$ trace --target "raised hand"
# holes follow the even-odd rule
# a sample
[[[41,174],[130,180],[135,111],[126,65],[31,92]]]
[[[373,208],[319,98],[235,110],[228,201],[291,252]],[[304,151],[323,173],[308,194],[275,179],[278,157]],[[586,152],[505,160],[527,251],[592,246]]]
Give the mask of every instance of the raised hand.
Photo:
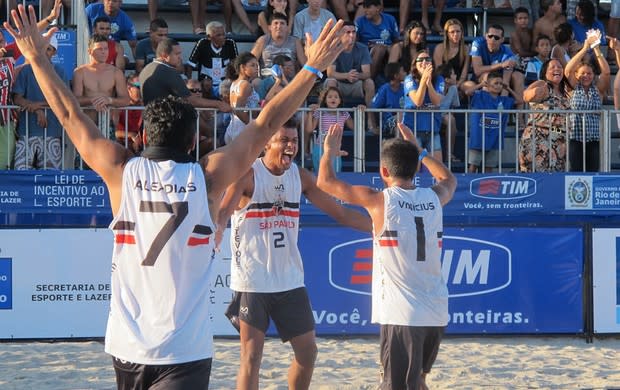
[[[410,142],[416,146],[418,146],[417,144],[417,140],[414,134],[410,128],[403,123],[398,122],[400,123],[397,123],[397,126],[401,135],[403,139]]]
[[[338,56],[343,50],[343,45],[341,41],[341,34],[344,21],[340,20],[334,25],[333,20],[329,20],[324,27],[316,41],[314,43],[310,33],[306,33],[306,45],[307,65],[320,70],[325,70]]]
[[[342,140],[343,128],[337,124],[332,124],[329,128],[326,134],[324,142],[324,152],[329,158],[333,158],[341,156],[345,156],[349,153],[340,149]]]
[[[37,26],[37,21],[35,11],[32,5],[28,6],[28,10],[20,3],[16,9],[11,10],[11,16],[17,29],[13,28],[8,22],[4,21],[4,28],[11,34],[24,57],[29,61],[33,59],[38,55],[44,55],[50,40],[53,35],[57,30],[57,28],[52,28],[42,35]]]

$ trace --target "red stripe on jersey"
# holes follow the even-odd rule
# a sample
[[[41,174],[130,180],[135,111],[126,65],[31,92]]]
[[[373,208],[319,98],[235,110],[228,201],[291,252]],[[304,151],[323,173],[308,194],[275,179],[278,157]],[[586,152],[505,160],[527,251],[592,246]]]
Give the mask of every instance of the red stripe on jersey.
[[[372,249],[356,249],[354,257],[357,259],[363,258],[370,259],[373,257],[373,253]]]
[[[398,246],[398,241],[396,240],[386,240],[382,239],[380,240],[379,241],[379,245],[382,247],[394,247]]]
[[[277,213],[272,210],[268,211],[250,211],[245,214],[245,218],[263,218],[268,217],[285,216],[299,218],[299,211],[287,210],[282,210]]]
[[[120,244],[136,244],[135,237],[134,235],[126,234],[116,234],[115,237],[115,243]]]
[[[190,246],[196,246],[209,244],[210,240],[210,237],[202,238],[193,237],[189,237],[189,239],[187,245]]]
[[[368,262],[354,262],[353,265],[353,271],[368,271],[372,270],[372,263]]]
[[[350,280],[351,284],[370,284],[372,281],[372,276],[370,275],[352,275]]]
[[[438,240],[438,247],[441,248],[442,248],[442,240]]]

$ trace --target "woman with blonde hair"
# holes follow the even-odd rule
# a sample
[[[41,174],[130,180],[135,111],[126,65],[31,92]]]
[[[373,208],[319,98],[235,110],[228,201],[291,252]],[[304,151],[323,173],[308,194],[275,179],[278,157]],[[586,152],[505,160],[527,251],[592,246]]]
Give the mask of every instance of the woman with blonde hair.
[[[457,76],[457,85],[460,87],[464,81],[466,81],[470,65],[469,46],[465,44],[464,37],[464,29],[462,23],[457,19],[452,18],[446,21],[444,25],[444,35],[443,42],[438,44],[434,49],[433,58],[435,65],[439,66],[445,63],[452,66]]]

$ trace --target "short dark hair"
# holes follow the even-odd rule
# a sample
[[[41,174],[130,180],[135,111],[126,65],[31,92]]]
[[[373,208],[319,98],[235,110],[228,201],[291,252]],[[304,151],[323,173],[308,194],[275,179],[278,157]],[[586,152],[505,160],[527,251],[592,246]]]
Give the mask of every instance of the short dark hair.
[[[489,72],[487,76],[487,80],[489,80],[493,78],[502,78],[503,80],[503,72],[501,71],[491,71],[493,72]]]
[[[94,34],[94,35],[90,37],[88,45],[89,50],[95,43],[104,42],[108,43],[108,37],[105,36],[100,34]]]
[[[353,21],[344,21],[343,26],[350,26],[357,27]]]
[[[419,153],[417,147],[410,142],[399,138],[392,138],[383,142],[381,153],[381,161],[388,171],[390,175],[398,178],[409,179],[413,179],[417,171]]]
[[[291,62],[292,60],[288,55],[280,54],[274,57],[272,61],[273,64],[276,64],[283,67],[286,62]]]
[[[504,27],[498,24],[492,24],[494,25],[490,25],[487,29],[487,33],[492,29],[500,30],[502,34],[502,38],[504,36],[505,32]]]
[[[392,63],[387,63],[384,68],[384,70],[385,76],[388,81],[394,80],[399,73],[401,68],[404,67],[398,62],[390,62]]]
[[[150,23],[149,28],[151,32],[155,32],[160,28],[168,28],[168,25],[166,21],[162,18],[154,18]]]
[[[282,20],[286,22],[288,25],[288,20],[287,16],[283,14],[278,12],[274,12],[271,16],[269,20],[269,24],[270,24],[275,20]]]
[[[515,16],[520,13],[526,13],[529,17],[529,10],[527,8],[523,7],[518,7],[514,10],[514,14]]]
[[[567,22],[565,22],[557,26],[554,30],[554,36],[556,43],[557,43],[561,44],[571,40],[573,35],[573,29],[571,24]]]
[[[298,129],[299,125],[299,123],[297,119],[294,116],[290,118],[282,125],[282,128],[293,129]]]
[[[172,53],[173,47],[179,45],[179,42],[172,38],[168,37],[158,43],[158,45],[156,49],[156,57],[160,57],[165,54],[166,55],[170,55],[168,54]]]
[[[535,42],[535,46],[539,46],[538,45],[541,40],[549,40],[547,41],[551,42],[551,38],[548,36],[544,34],[541,34],[536,38]]]
[[[147,104],[143,113],[144,126],[147,138],[148,145],[155,146],[165,146],[181,152],[186,153],[191,147],[194,139],[197,114],[193,106],[180,97],[170,95],[166,97],[154,100]]]
[[[104,15],[105,16],[100,16],[95,19],[94,20],[92,26],[96,28],[97,24],[102,22],[111,24],[111,21],[109,17]]]
[[[541,0],[540,3],[541,8],[543,12],[546,12],[555,2],[555,0]]]
[[[382,6],[382,0],[364,0],[363,3],[363,7],[378,6],[378,7]]]

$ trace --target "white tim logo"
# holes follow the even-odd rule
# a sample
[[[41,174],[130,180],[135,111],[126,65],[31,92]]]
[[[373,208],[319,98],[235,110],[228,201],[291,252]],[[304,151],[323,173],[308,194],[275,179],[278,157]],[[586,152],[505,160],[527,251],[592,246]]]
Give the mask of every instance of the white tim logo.
[[[443,236],[444,247],[449,247],[446,242],[463,241],[463,246],[467,247],[467,242],[475,244],[476,249],[461,249],[459,253],[453,249],[444,249],[442,256],[442,273],[449,286],[468,286],[470,291],[448,294],[451,298],[486,294],[503,289],[509,286],[511,282],[511,251],[505,246],[492,242],[465,237],[449,236]],[[489,285],[490,265],[493,258],[495,263],[499,264],[491,269],[502,269],[500,262],[505,261],[506,275],[501,275],[494,274],[492,278],[501,282]]]

